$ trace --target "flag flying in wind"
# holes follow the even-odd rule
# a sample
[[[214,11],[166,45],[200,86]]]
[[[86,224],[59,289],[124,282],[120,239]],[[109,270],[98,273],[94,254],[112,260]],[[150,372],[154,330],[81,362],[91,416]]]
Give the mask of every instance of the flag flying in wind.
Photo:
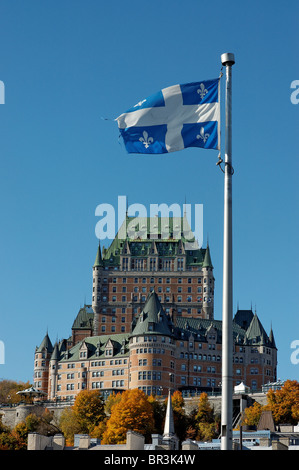
[[[163,89],[157,93],[141,101],[117,118],[118,125],[128,153],[160,154],[177,151],[189,147],[199,147],[207,149],[220,149],[220,117],[219,88],[220,78],[217,79],[171,86]]]

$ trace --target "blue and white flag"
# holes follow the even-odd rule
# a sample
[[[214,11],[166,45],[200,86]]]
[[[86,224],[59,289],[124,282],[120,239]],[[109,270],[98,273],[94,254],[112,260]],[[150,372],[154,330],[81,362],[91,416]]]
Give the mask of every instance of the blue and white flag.
[[[128,153],[160,154],[177,151],[189,147],[199,147],[207,149],[220,149],[220,117],[219,88],[220,78],[205,81],[172,86],[164,89],[153,95],[141,101],[117,118],[118,125]]]

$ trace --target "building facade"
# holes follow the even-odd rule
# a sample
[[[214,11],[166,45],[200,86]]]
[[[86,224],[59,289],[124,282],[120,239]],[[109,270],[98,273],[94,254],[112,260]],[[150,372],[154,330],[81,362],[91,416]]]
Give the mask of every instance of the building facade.
[[[188,240],[185,236],[187,223],[185,219],[168,219],[168,226],[162,218],[146,219],[134,219],[127,217],[119,233],[125,231],[125,237],[116,236],[107,250],[98,248],[93,270],[92,295],[92,305],[86,305],[80,309],[73,323],[71,336],[52,345],[48,333],[35,351],[34,381],[36,387],[47,393],[49,399],[72,399],[83,389],[99,389],[103,394],[131,388],[141,388],[146,394],[165,395],[169,389],[208,391],[221,391],[222,322],[214,319],[214,279],[210,248],[198,248],[190,230]],[[267,335],[258,317],[250,310],[238,310],[233,320],[234,350],[234,385],[243,382],[254,390],[261,389],[263,384],[276,380],[277,350],[272,330]],[[155,230],[155,238],[146,234],[150,224]],[[165,227],[169,230],[165,237]]]

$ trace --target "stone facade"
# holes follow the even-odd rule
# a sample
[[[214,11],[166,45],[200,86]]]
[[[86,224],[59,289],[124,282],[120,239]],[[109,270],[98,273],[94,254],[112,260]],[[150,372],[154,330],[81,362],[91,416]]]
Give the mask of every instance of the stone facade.
[[[171,389],[202,391],[220,391],[222,347],[222,322],[214,319],[214,288],[215,282],[209,245],[204,249],[186,243],[183,238],[174,238],[172,231],[167,239],[163,239],[158,217],[157,220],[158,233],[156,239],[127,238],[122,240],[115,238],[109,248],[101,250],[99,245],[93,269],[92,286],[92,304],[81,308],[73,323],[71,336],[52,346],[48,333],[35,351],[34,381],[35,387],[47,393],[49,400],[72,400],[82,389],[99,390],[104,394],[134,388],[142,389],[146,394],[165,395]],[[250,310],[238,310],[233,321],[234,351],[234,385],[243,382],[253,390],[261,389],[263,384],[276,380],[277,351],[272,330],[267,335],[258,317]],[[173,230],[177,223],[173,220],[170,225]]]

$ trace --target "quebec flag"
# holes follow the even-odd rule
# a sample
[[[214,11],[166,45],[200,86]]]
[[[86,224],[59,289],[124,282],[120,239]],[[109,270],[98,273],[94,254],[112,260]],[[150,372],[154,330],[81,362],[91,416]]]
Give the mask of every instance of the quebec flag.
[[[127,151],[129,153],[159,154],[178,151],[188,147],[198,147],[208,149],[220,149],[220,113],[219,94],[220,78],[211,80],[171,86],[163,89],[157,93],[141,101],[124,113],[119,116],[116,120]]]

